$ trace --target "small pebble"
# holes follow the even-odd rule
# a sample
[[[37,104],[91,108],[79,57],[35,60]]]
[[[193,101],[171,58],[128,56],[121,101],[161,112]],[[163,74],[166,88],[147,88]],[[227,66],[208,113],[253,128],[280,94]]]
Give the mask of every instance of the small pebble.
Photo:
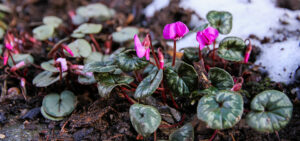
[[[4,139],[6,136],[4,134],[0,134],[0,139]]]

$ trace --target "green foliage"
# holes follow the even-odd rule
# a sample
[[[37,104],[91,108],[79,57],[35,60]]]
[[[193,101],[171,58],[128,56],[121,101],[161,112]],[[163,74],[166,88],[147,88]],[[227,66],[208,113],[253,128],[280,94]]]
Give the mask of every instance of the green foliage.
[[[211,68],[208,73],[208,77],[212,84],[214,86],[220,90],[229,90],[233,87],[234,83],[234,82],[230,74],[223,69],[215,67],[213,68]]]
[[[245,49],[246,51],[246,46],[244,42],[241,38],[235,37],[226,37],[220,42],[218,50],[218,56],[226,60],[233,61],[243,61],[244,57]]]
[[[159,127],[161,121],[161,117],[160,114],[157,109],[151,106],[139,104],[132,104],[129,111],[130,117],[131,122],[135,130],[140,134],[145,137],[147,137],[157,130],[156,129]]]
[[[196,88],[198,80],[198,76],[197,73],[193,67],[193,66],[181,61],[176,61],[176,63],[174,67],[171,66],[171,63],[166,64],[166,66],[164,72],[165,79],[166,85],[173,93],[182,96],[189,96],[192,91]]]
[[[123,43],[130,40],[133,40],[134,35],[139,33],[139,32],[138,28],[134,27],[126,27],[117,32],[112,33],[113,42],[114,41],[119,43]]]
[[[267,90],[260,93],[254,97],[254,98],[251,102],[251,112],[247,114],[247,117],[246,117],[248,125],[258,131],[263,132],[272,132],[277,131],[286,126],[292,117],[293,105],[287,96],[283,93],[279,91],[275,90]]]
[[[100,24],[85,23],[81,25],[76,29],[74,30],[72,35],[71,36],[74,34],[76,35],[79,34],[77,35],[82,34],[95,34],[99,33],[102,29],[102,25]]]
[[[92,18],[96,20],[103,21],[109,19],[115,15],[115,13],[113,9],[111,9],[104,5],[100,3],[93,3],[95,4],[90,4],[86,6],[82,6],[76,9],[76,13],[81,17],[88,19]]]
[[[38,39],[39,40],[47,40],[49,38],[53,37],[54,33],[54,26],[50,25],[42,25],[40,26],[39,26],[35,28],[34,28],[32,32],[33,32],[34,38]]]
[[[54,65],[55,62],[52,58],[52,60],[50,60],[46,62],[41,63],[41,66],[44,70],[52,72],[59,72],[59,71]]]
[[[194,141],[194,131],[193,127],[191,123],[188,123],[186,124],[180,128],[176,130],[172,133],[171,133],[169,137],[169,141]]]
[[[142,69],[148,65],[149,63],[150,62],[144,59],[146,58],[138,58],[134,50],[128,50],[118,55],[117,59],[117,63],[119,68],[126,72],[134,71]]]
[[[199,101],[197,108],[197,118],[205,122],[210,128],[217,129],[222,130],[220,129],[225,129],[233,127],[241,118],[243,111],[243,99],[241,95],[237,93],[230,91],[220,90],[222,91],[218,91],[215,95],[206,95],[202,97]]]
[[[62,25],[62,20],[59,18],[55,16],[47,16],[43,18],[43,22],[45,25],[49,25],[54,27],[55,28],[59,27],[60,25],[61,23]]]
[[[212,27],[216,28],[221,34],[229,34],[232,28],[232,20],[233,18],[231,13],[224,11],[210,11],[206,16],[207,19]]]
[[[37,87],[46,87],[56,82],[57,81],[59,81],[60,77],[58,73],[54,73],[49,71],[44,71],[40,73],[34,78],[32,83]],[[63,72],[62,74],[62,78],[64,78],[67,74],[67,72]]]
[[[72,51],[74,55],[73,57],[83,57],[85,58],[89,56],[92,52],[92,48],[90,44],[88,43],[89,42],[83,39],[78,39],[74,41],[69,44],[68,45],[68,46]],[[66,51],[64,52],[67,54],[69,54]]]
[[[14,60],[16,64],[22,61],[24,61],[26,65],[27,64],[31,64],[34,63],[34,58],[29,54],[14,54],[12,55]],[[9,58],[8,62],[9,66],[14,66],[14,64],[11,58]]]
[[[185,48],[183,49],[184,51],[182,58],[183,61],[187,63],[192,64],[194,62],[200,61],[199,60],[198,54],[199,50],[198,52],[199,49],[194,47],[189,47],[191,48]]]

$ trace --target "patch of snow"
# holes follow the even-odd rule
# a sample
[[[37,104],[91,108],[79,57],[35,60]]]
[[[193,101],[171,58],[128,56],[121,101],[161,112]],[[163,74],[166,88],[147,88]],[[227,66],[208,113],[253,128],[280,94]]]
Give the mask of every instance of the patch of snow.
[[[157,11],[168,6],[170,2],[170,0],[153,0],[153,2],[146,7],[144,11],[144,12],[147,18],[148,17],[152,17],[156,11]]]

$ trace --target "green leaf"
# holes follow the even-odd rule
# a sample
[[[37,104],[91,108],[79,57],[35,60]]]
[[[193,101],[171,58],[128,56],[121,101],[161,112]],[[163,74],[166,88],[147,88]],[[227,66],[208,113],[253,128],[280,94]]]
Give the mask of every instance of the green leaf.
[[[59,18],[55,16],[47,16],[43,18],[43,23],[46,25],[50,25],[54,27],[55,28],[59,27],[60,24],[62,24],[62,20]]]
[[[53,37],[54,31],[54,26],[50,25],[42,25],[40,26],[39,26],[35,28],[34,28],[32,32],[33,32],[34,38],[38,39],[39,40],[47,40],[49,38]]]
[[[208,73],[208,77],[212,84],[214,86],[220,90],[229,90],[233,87],[234,83],[234,82],[231,75],[223,69],[215,67],[213,68],[211,68]]]
[[[84,64],[94,63],[92,62],[99,62],[103,61],[104,57],[104,55],[102,53],[98,52],[92,52],[86,59],[85,57]]]
[[[146,67],[149,63],[148,61],[143,58],[138,58],[134,50],[129,50],[119,54],[119,55],[117,59],[117,63],[120,69],[121,69],[126,72],[129,72],[142,69]]]
[[[96,83],[96,81],[94,77],[94,76],[83,75],[79,75],[78,77],[78,81],[79,83],[84,85],[88,85]]]
[[[96,34],[100,32],[102,28],[102,25],[100,24],[85,23],[83,23],[85,24],[80,25],[77,29],[73,31],[73,33],[78,34]]]
[[[188,123],[186,124],[180,128],[174,131],[169,137],[169,141],[194,141],[194,129],[191,123]]]
[[[71,37],[76,38],[82,38],[86,35],[85,34],[79,33],[73,33],[72,32]]]
[[[41,114],[46,118],[53,121],[59,121],[64,119],[64,117],[54,117],[46,113],[43,107],[41,107],[40,110],[41,110]]]
[[[77,7],[76,13],[79,15],[88,19],[89,18],[93,18],[102,21],[109,19],[113,16],[114,16],[115,12],[111,9],[104,5],[100,3],[93,3],[95,4],[90,4],[86,6],[82,6],[78,8]]]
[[[208,88],[207,89],[194,91],[192,93],[193,97],[197,96],[210,95],[216,95],[217,94],[219,90],[216,88],[212,86]]]
[[[122,43],[127,41],[129,40],[133,40],[134,35],[139,33],[139,32],[138,28],[134,27],[126,27],[124,28],[118,32],[116,32],[112,33],[112,37],[114,42]]]
[[[3,4],[0,4],[0,11],[6,12],[7,13],[11,13],[12,12],[11,8]]]
[[[27,64],[31,63],[31,65],[34,61],[34,58],[29,54],[15,54],[13,55],[12,55],[15,62],[17,64],[22,61],[26,62],[24,63]],[[14,66],[14,64],[11,58],[9,58],[8,62],[9,66]]]
[[[193,66],[181,61],[176,61],[176,63],[174,67],[171,66],[171,63],[166,64],[165,70],[164,71],[165,81],[167,85],[166,86],[175,94],[182,96],[187,96],[196,88],[198,80],[198,76],[197,73],[193,67]]]
[[[219,91],[216,95],[206,95],[202,97],[199,101],[197,108],[197,118],[203,121],[211,128],[221,130],[221,129],[225,129],[233,127],[241,118],[243,111],[243,99],[241,95],[235,92],[222,90],[223,91]]]
[[[243,61],[244,57],[244,53],[246,48],[246,46],[244,42],[241,38],[235,37],[226,37],[220,42],[218,50],[218,56],[226,60],[233,61]]]
[[[224,11],[211,11],[206,15],[208,22],[209,20],[210,25],[215,28],[222,34],[226,34],[230,33],[230,32],[232,28],[232,20],[233,18],[231,13]]]
[[[113,72],[117,69],[117,65],[114,65],[109,62],[91,62],[93,63],[86,64],[84,67],[84,71],[87,72],[96,72],[100,73],[109,72]]]
[[[53,72],[45,71],[44,71],[40,73],[33,79],[33,84],[37,87],[46,87],[56,82],[57,80],[58,82],[60,78],[59,73],[58,74],[57,72],[55,76]],[[67,74],[67,72],[63,72],[62,75],[63,79]]]
[[[134,97],[138,99],[143,98],[150,95],[154,93],[155,91],[159,86],[163,78],[163,70],[160,69],[159,71],[153,72],[143,79],[136,89]]]
[[[200,49],[192,47],[191,47],[189,48],[185,48],[183,49],[184,51],[182,58],[182,61],[187,62],[185,63],[192,64],[194,62],[195,62],[199,61],[198,50]]]
[[[4,29],[0,27],[0,39],[3,39],[5,32],[5,30]],[[1,51],[0,53],[1,55]]]
[[[246,119],[248,125],[258,131],[263,132],[271,132],[278,131],[282,128],[286,126],[292,117],[293,105],[287,96],[283,93],[279,91],[275,90],[267,90],[262,92],[255,96],[253,100],[251,102],[251,111],[247,114]]]
[[[76,102],[76,97],[71,91],[65,90],[60,95],[55,93],[49,94],[45,97],[44,98],[42,104],[43,110],[49,115],[55,117],[63,117],[68,115],[72,113],[75,108]]]
[[[207,28],[208,26],[208,24],[206,23],[204,24],[203,24],[199,26],[194,28],[191,32],[196,32],[201,31]]]
[[[147,137],[157,130],[161,122],[161,118],[160,114],[156,108],[152,106],[145,105],[139,104],[132,104],[129,111],[130,117],[131,122],[134,128],[138,133],[144,137]]]
[[[99,82],[97,83],[98,91],[101,97],[108,97],[112,90],[117,86],[123,85],[127,85],[134,81],[134,79],[132,77],[124,75],[113,74],[109,73],[96,73],[95,75],[95,79]]]
[[[3,46],[4,45],[0,44],[0,54],[2,54],[3,50]]]
[[[46,62],[41,63],[41,66],[44,70],[52,72],[59,72],[59,71],[54,65],[54,60],[52,60],[54,59],[50,60]]]
[[[74,55],[73,57],[82,57],[86,58],[87,57],[92,53],[92,49],[91,46],[86,40],[82,39],[78,39],[72,42],[73,43],[68,44],[68,46],[72,51]],[[64,52],[67,54],[69,54],[66,51]]]

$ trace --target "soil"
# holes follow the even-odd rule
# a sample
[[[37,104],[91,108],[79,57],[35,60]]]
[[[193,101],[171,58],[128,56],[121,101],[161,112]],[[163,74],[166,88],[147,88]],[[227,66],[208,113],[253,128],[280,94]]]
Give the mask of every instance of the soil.
[[[129,112],[130,103],[121,95],[116,91],[111,94],[109,98],[101,98],[98,94],[97,89],[94,85],[88,86],[82,85],[77,82],[75,76],[69,78],[73,84],[69,85],[65,82],[59,82],[46,88],[36,88],[32,84],[28,84],[27,89],[28,100],[26,101],[17,90],[13,91],[15,89],[19,89],[19,81],[7,73],[5,67],[0,67],[0,90],[3,91],[10,89],[10,96],[1,101],[0,114],[0,136],[5,135],[0,140],[91,140],[115,140],[117,141],[136,140],[137,133],[132,126],[129,117]],[[140,32],[145,33],[150,32],[153,36],[155,40],[159,41],[156,47],[163,47],[167,49],[165,42],[162,37],[162,30],[165,24],[177,21],[181,21],[187,24],[191,19],[191,15],[195,12],[178,8],[179,0],[172,1],[169,6],[155,13],[155,18],[146,18],[142,11],[152,0],[134,1],[136,0],[45,0],[41,1],[37,0],[15,0],[3,2],[14,9],[14,13],[6,19],[12,32],[18,35],[26,32],[31,34],[32,28],[40,24],[44,16],[49,15],[55,15],[61,18],[65,21],[64,30],[58,33],[58,37],[51,40],[52,42],[56,42],[75,28],[71,26],[71,21],[68,16],[67,12],[75,9],[79,6],[97,2],[103,3],[117,11],[116,17],[104,23],[102,32],[96,38],[100,45],[104,45],[105,40],[116,28],[126,26],[135,26],[140,27]],[[270,89],[276,89],[285,92],[290,98],[294,105],[293,116],[289,124],[283,129],[278,132],[279,137],[274,133],[260,133],[250,128],[245,122],[245,113],[241,121],[231,129],[223,130],[217,134],[215,141],[222,140],[280,140],[289,140],[293,141],[300,140],[300,102],[293,91],[296,88],[300,85],[295,83],[288,85],[272,82],[263,74],[257,71],[257,66],[251,69],[245,69],[250,73],[244,76],[245,82],[242,89],[244,89],[245,108],[249,110],[249,101],[260,91]],[[156,94],[143,102],[158,107],[161,113],[164,113],[163,122],[167,127],[161,127],[157,130],[157,139],[167,139],[170,132],[184,124],[191,121],[195,121],[196,104],[191,105],[189,99],[185,99],[179,98],[175,99],[180,108],[176,110],[169,97],[167,103],[170,106],[163,105],[160,94]],[[39,111],[44,96],[51,92],[60,92],[67,88],[78,95],[79,102],[74,112],[70,116],[59,122],[51,121],[44,118]],[[47,55],[47,50],[52,47],[44,43],[41,45],[33,45],[29,43],[23,46],[22,51],[33,54],[35,61],[38,66],[41,62],[48,60]],[[207,128],[204,123],[200,122],[195,126],[195,140],[208,140],[215,130]],[[43,70],[31,66],[26,69],[26,81],[31,82],[35,75]],[[228,64],[227,69],[232,74],[237,76],[238,72],[236,64]],[[254,62],[256,57],[259,53],[259,49],[255,46],[250,61]],[[114,43],[113,49],[119,48],[120,44]],[[153,136],[143,139],[146,140],[154,140]],[[128,22],[128,19],[134,15],[134,20]],[[282,1],[278,0],[279,5],[282,6]],[[168,127],[172,124],[179,125],[172,127]],[[132,92],[127,94],[132,97]],[[262,44],[266,40],[261,40]],[[182,117],[184,120],[180,121]]]

